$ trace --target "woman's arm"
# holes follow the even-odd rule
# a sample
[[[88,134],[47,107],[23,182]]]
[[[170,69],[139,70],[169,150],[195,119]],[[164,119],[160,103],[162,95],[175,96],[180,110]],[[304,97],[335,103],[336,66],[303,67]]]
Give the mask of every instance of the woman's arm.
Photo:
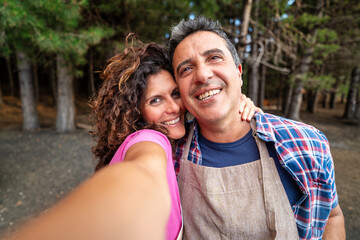
[[[134,145],[127,152],[124,162],[105,167],[81,185],[57,205],[39,217],[33,220],[6,239],[13,240],[85,239],[165,239],[165,229],[170,210],[170,199],[166,176],[166,157],[165,152],[159,145],[149,142],[142,142]]]

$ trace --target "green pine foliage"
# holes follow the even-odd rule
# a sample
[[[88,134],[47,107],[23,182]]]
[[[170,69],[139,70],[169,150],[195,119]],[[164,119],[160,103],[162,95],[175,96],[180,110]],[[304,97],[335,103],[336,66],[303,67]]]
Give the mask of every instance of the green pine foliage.
[[[183,18],[187,19],[191,16],[203,15],[220,20],[225,30],[235,44],[239,44],[242,11],[246,1],[224,0],[158,0],[154,1],[142,0],[31,0],[0,0],[0,55],[7,57],[13,55],[13,49],[25,50],[33,61],[45,62],[56,54],[61,54],[69,64],[75,66],[88,63],[91,55],[95,72],[100,70],[107,60],[124,47],[124,40],[128,33],[135,32],[143,42],[155,41],[166,46],[171,26]],[[360,22],[358,17],[360,13],[360,2],[348,0],[318,1],[306,0],[296,1],[289,5],[289,0],[259,0],[259,15],[255,17],[256,1],[253,0],[251,17],[248,33],[248,46],[244,58],[243,69],[247,69],[251,55],[253,40],[261,43],[261,51],[267,43],[266,51],[263,55],[263,60],[276,67],[290,70],[293,75],[300,69],[302,57],[306,55],[307,49],[313,48],[307,76],[311,76],[309,82],[319,81],[332,82],[321,76],[331,76],[338,80],[337,90],[342,88],[349,76],[354,64],[359,57]],[[266,93],[271,88],[277,88],[279,81],[291,83],[291,76],[280,74],[276,69],[267,68]],[[247,71],[243,72],[243,78],[248,80]],[[322,87],[335,88],[330,84],[326,84]],[[307,87],[316,86],[316,84],[306,84]],[[253,31],[256,25],[258,31]],[[88,82],[84,77],[83,82]]]
[[[113,33],[113,29],[97,24],[84,28],[81,26],[82,20],[82,12],[84,8],[88,7],[88,2],[84,0],[74,1],[70,1],[56,0],[52,1],[42,0],[4,0],[0,8],[1,20],[1,27],[4,37],[1,42],[0,46],[3,54],[9,49],[15,48],[26,51],[29,55],[33,55],[33,51],[39,51],[45,54],[61,54],[66,59],[74,64],[83,63],[85,62],[84,56],[90,46],[98,44],[104,38],[111,36]]]

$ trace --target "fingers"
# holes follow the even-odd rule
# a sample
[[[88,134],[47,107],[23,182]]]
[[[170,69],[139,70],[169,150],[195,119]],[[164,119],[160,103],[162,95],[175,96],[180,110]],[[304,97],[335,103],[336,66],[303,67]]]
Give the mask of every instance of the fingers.
[[[243,121],[247,121],[250,122],[250,121],[254,115],[255,113],[255,108],[252,107],[252,108],[248,106],[247,105],[244,109],[244,111],[241,116],[241,118]]]
[[[241,100],[244,101],[248,99],[250,99],[246,97],[246,95],[241,93]]]
[[[255,111],[258,112],[262,113],[263,114],[264,113],[262,109],[258,107],[255,107]]]
[[[244,121],[250,121],[256,112],[258,112],[263,113],[262,109],[259,108],[255,106],[252,100],[244,95],[243,93],[241,96],[241,100],[239,108],[239,112],[241,116],[241,120]]]
[[[240,97],[241,99],[239,109],[239,113],[243,113],[244,109],[247,104],[248,99],[247,99],[246,95],[245,95],[241,93],[241,97]]]
[[[247,121],[248,116],[250,111],[250,109],[247,105],[244,109],[244,110],[241,116],[241,120],[243,121]]]
[[[241,120],[250,122],[256,111],[257,112],[264,113],[262,109],[255,106],[254,102],[243,94],[241,94],[241,100],[239,108],[239,112],[241,116]]]
[[[239,109],[239,113],[243,113],[246,103],[245,101],[241,101]]]
[[[250,110],[248,115],[246,121],[250,122],[250,121],[253,117],[255,113],[255,112],[254,108],[250,108],[252,109]]]

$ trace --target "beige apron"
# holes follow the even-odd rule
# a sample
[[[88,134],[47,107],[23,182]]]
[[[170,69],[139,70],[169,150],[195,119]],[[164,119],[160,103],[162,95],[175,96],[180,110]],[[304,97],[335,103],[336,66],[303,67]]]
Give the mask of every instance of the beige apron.
[[[178,177],[179,188],[183,213],[184,231],[183,239],[262,239],[299,239],[294,216],[273,159],[269,155],[265,143],[256,136],[256,122],[252,121],[253,136],[255,137],[260,153],[260,160],[240,165],[221,168],[216,168],[198,165],[187,160],[193,129],[190,133],[180,163],[180,171]]]

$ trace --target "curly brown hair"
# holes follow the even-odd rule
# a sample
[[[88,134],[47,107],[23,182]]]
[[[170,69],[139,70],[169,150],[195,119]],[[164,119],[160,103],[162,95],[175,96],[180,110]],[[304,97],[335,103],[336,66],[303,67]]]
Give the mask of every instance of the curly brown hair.
[[[141,99],[147,85],[147,80],[149,76],[159,73],[161,70],[165,70],[172,74],[171,67],[167,51],[164,47],[154,43],[145,44],[136,39],[132,39],[132,43],[120,53],[108,60],[107,65],[100,76],[103,80],[102,85],[97,95],[90,103],[93,110],[93,117],[92,121],[95,126],[96,131],[91,133],[97,144],[92,149],[92,151],[98,161],[95,170],[98,170],[108,164],[111,160],[118,148],[129,134],[144,128],[152,128],[166,133],[166,129],[147,123],[140,113],[140,107]],[[126,41],[127,46],[128,44],[129,36]]]

